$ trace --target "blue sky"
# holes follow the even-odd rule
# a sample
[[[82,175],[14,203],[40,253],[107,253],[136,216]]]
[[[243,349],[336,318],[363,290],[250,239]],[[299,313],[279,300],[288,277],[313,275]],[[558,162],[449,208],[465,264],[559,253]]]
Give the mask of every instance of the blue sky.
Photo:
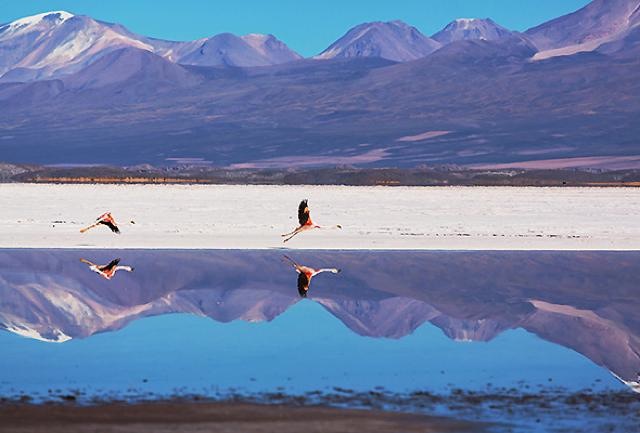
[[[0,22],[8,22],[21,17],[51,10],[65,10],[78,14],[85,14],[101,20],[121,23],[136,33],[172,40],[190,40],[225,32],[238,34],[255,33],[272,33],[285,42],[293,49],[306,56],[320,52],[354,25],[369,21],[401,19],[415,26],[427,35],[433,34],[455,18],[466,17],[490,17],[503,26],[516,30],[524,30],[548,20],[573,11],[587,4],[589,0],[350,0],[236,0],[232,1],[194,0],[4,0],[0,9]]]
[[[461,343],[451,340],[435,325],[425,324],[412,334],[399,340],[367,338],[356,335],[317,303],[305,299],[271,322],[250,323],[239,321],[224,323],[184,314],[172,314],[138,320],[120,331],[97,334],[87,339],[72,340],[62,344],[43,343],[0,331],[0,347],[4,348],[0,362],[0,395],[16,395],[16,390],[46,396],[49,389],[59,389],[66,394],[78,389],[97,396],[136,394],[131,389],[163,396],[189,392],[210,393],[215,390],[274,391],[282,385],[289,394],[330,389],[335,386],[364,391],[380,386],[395,392],[422,390],[445,393],[452,385],[469,390],[485,390],[487,384],[509,388],[523,385],[563,387],[575,391],[591,387],[596,390],[609,389],[622,391],[626,388],[607,371],[573,350],[546,341],[521,329],[507,331],[488,343],[478,342]],[[310,324],[303,332],[292,333],[301,323]]]

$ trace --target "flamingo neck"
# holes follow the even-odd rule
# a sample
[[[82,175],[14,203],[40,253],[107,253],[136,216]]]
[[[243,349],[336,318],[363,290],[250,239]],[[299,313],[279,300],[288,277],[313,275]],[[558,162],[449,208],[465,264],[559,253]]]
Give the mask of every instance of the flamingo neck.
[[[325,272],[338,273],[338,270],[334,268],[321,268],[323,269],[316,270],[314,274],[315,275]]]

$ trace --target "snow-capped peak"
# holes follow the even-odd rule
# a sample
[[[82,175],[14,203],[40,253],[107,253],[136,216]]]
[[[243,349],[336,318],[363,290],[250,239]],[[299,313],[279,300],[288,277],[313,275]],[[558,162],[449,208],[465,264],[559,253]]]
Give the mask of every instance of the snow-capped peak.
[[[62,343],[73,339],[58,329],[51,330],[51,336],[45,336],[41,334],[38,330],[30,328],[26,326],[22,325],[6,325],[6,330],[15,334],[19,335],[23,337],[37,340],[45,342],[56,343]]]
[[[301,56],[291,50],[281,41],[271,34],[266,34],[252,33],[240,37],[243,41],[259,54],[264,57],[264,64],[276,64],[296,60],[301,58]]]
[[[18,37],[34,31],[47,31],[58,26],[74,16],[73,14],[65,11],[52,11],[22,18],[1,26],[0,27],[0,40],[4,40],[15,37]]]
[[[257,33],[251,33],[240,37],[244,40],[249,43],[252,42],[261,43],[268,39],[274,37],[271,35],[269,35]]]
[[[401,21],[397,20],[388,22],[374,22],[364,23],[352,28],[343,36],[325,50],[314,58],[319,59],[346,58],[357,57],[377,57],[395,61],[409,61],[424,57],[439,48],[440,44],[423,35],[415,28]]]
[[[432,38],[444,44],[455,42],[461,40],[497,40],[512,35],[513,32],[497,24],[492,19],[466,18],[459,18],[448,24],[444,29],[432,36]]]
[[[25,17],[21,18],[9,23],[9,27],[16,29],[24,29],[30,27],[35,26],[39,24],[44,20],[55,24],[59,24],[73,17],[74,15],[66,11],[52,11],[43,13]]]
[[[240,37],[241,39],[253,48],[258,51],[263,55],[267,55],[265,46],[266,42],[274,37],[271,35],[260,34],[256,33],[251,33],[253,34],[248,34]]]
[[[458,18],[453,22],[459,25],[461,27],[466,29],[470,28],[473,23],[479,19],[473,18]]]

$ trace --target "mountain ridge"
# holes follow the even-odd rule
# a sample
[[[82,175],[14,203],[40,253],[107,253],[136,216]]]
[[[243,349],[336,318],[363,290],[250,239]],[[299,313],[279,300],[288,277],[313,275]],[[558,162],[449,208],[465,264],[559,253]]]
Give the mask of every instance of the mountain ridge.
[[[536,59],[543,59],[551,57],[593,51],[604,44],[624,37],[629,30],[640,25],[640,0],[594,0],[584,7],[570,14],[562,16],[527,30],[525,33],[540,51]]]
[[[441,45],[432,39],[424,35],[414,27],[397,20],[388,22],[376,22],[364,23],[353,27],[321,53],[313,58],[320,59],[363,57],[377,57],[394,61],[409,61],[424,57],[438,49]]]
[[[146,50],[176,63],[211,66],[224,65],[247,67],[273,65],[297,60],[301,57],[272,35],[253,34],[242,36],[224,34],[192,41],[181,42],[150,38],[135,34],[120,24],[103,22],[84,15],[77,15],[64,11],[53,11],[22,18],[0,26],[0,77],[5,81],[29,81],[56,78],[74,73],[87,66],[114,50],[129,47]],[[209,48],[207,44],[223,40],[212,48],[218,55],[206,57],[198,54]]]

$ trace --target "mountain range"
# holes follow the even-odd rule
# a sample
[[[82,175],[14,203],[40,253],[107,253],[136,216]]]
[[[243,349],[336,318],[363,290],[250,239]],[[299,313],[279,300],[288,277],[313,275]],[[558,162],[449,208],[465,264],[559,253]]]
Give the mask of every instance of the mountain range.
[[[577,351],[610,371],[633,389],[639,392],[638,375],[640,368],[640,323],[634,316],[637,306],[635,271],[639,258],[637,253],[586,252],[582,253],[542,252],[442,253],[374,254],[335,252],[298,253],[296,259],[313,266],[340,266],[343,270],[339,277],[314,279],[308,296],[355,333],[369,337],[398,339],[408,335],[427,322],[441,329],[446,336],[457,341],[490,341],[508,329],[522,328],[544,339]],[[228,253],[224,251],[120,251],[123,262],[135,266],[134,274],[119,275],[111,281],[102,280],[77,259],[86,255],[105,262],[111,259],[107,251],[23,251],[0,252],[0,328],[29,338],[60,343],[73,338],[85,338],[101,332],[115,331],[140,318],[171,313],[184,313],[207,317],[220,322],[239,320],[250,322],[271,321],[299,301],[294,270],[282,262],[281,255],[266,251]]]
[[[624,0],[595,0],[584,8],[572,14],[548,22],[527,31],[527,35],[540,51],[536,58],[546,58],[554,56],[573,54],[579,52],[589,52],[597,49],[604,44],[626,38],[640,26],[640,3],[636,1]]]
[[[514,166],[528,168],[640,168],[639,134],[640,86],[635,78],[640,61],[640,0],[594,0],[582,9],[523,32],[511,31],[489,19],[457,19],[430,37],[401,21],[364,23],[353,28],[318,55],[304,59],[271,34],[237,36],[225,33],[194,41],[176,42],[136,35],[125,27],[62,11],[39,14],[0,26],[0,161],[18,163],[65,164],[164,165],[187,161],[233,168],[342,165],[407,167],[450,164],[484,168]]]
[[[238,66],[263,66],[294,61],[302,58],[272,35],[251,34],[239,37],[228,33],[194,41],[182,42],[165,41],[137,35],[120,25],[102,22],[87,16],[74,15],[65,11],[54,11],[20,19],[0,27],[0,73],[3,81],[25,81],[69,75],[86,67],[113,51],[125,48],[135,48],[155,54],[172,62],[188,65],[211,66],[221,65]]]

